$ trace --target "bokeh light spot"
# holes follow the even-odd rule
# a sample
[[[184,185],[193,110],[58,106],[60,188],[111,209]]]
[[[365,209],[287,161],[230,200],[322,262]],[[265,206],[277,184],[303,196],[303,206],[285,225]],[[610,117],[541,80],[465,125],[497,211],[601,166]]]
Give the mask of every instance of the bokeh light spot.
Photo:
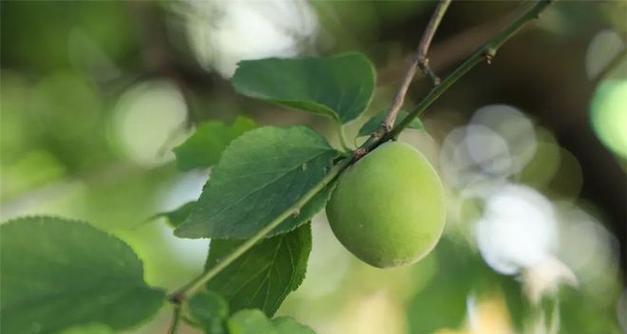
[[[530,267],[542,261],[549,256],[557,244],[557,225],[552,204],[540,193],[528,187],[516,185],[508,185],[488,196],[486,200],[483,217],[479,220],[476,226],[476,236],[480,252],[486,262],[495,270],[504,274],[514,274],[523,268]]]
[[[616,154],[627,159],[627,79],[620,81],[605,81],[598,87],[591,103],[591,119],[593,128],[596,134],[605,146]]]
[[[153,81],[141,83],[127,90],[120,98],[116,106],[112,137],[120,147],[127,158],[141,166],[148,167],[157,166],[173,159],[173,155],[170,150],[162,149],[171,141],[174,145],[176,140],[171,137],[185,123],[187,112],[187,107],[181,93],[175,85],[167,81]]]
[[[610,30],[603,30],[595,35],[589,44],[586,55],[586,72],[589,78],[593,79],[597,77],[617,55],[625,46],[623,39],[617,32]]]
[[[306,43],[302,43],[317,32],[317,17],[308,3],[302,0],[288,1],[273,0],[260,2],[252,1],[187,1],[188,6],[186,21],[188,39],[199,63],[208,70],[215,70],[223,76],[228,77],[232,76],[239,61],[246,59],[255,59],[269,57],[287,57],[297,55]]]

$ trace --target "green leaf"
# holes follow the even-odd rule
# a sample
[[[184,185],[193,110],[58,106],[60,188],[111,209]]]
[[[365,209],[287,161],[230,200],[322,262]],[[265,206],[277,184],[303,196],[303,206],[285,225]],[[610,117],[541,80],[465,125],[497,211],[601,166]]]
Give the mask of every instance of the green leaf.
[[[232,316],[228,321],[229,334],[279,334],[270,320],[266,317],[264,313],[259,310],[241,310]]]
[[[296,228],[305,221],[309,221],[312,217],[323,209],[326,205],[334,188],[335,184],[331,184],[316,195],[302,208],[297,216],[288,218],[283,223],[285,230],[289,227]],[[156,217],[165,217],[168,223],[171,227],[176,228],[182,224],[189,216],[197,203],[197,201],[190,201],[171,211],[157,214]],[[270,235],[276,234],[275,232]]]
[[[247,308],[259,308],[269,315],[274,313],[289,293],[297,289],[304,279],[309,254],[311,250],[311,237],[310,224],[306,224],[289,233],[280,235],[264,240],[245,253],[225,269],[210,280],[207,285],[208,289],[217,292],[226,298],[232,311],[236,311]],[[240,245],[243,241],[212,239],[205,269],[211,268]]]
[[[171,227],[175,228],[182,224],[188,217],[191,214],[192,210],[196,204],[196,201],[190,201],[171,211],[159,213],[154,216],[154,218],[162,217],[166,218],[168,223]]]
[[[194,295],[188,302],[189,312],[192,318],[203,330],[206,334],[225,334],[224,324],[229,314],[228,304],[221,296],[211,291],[204,291]]]
[[[367,136],[371,134],[378,129],[378,128],[384,120],[386,116],[387,112],[382,112],[370,118],[360,129],[357,136]],[[411,129],[421,130],[425,128],[422,123],[418,118],[414,118],[410,123],[407,128],[413,128]],[[401,111],[398,116],[395,122],[395,126],[409,114],[407,112]]]
[[[277,334],[315,334],[315,332],[310,328],[306,326],[299,323],[293,319],[289,317],[279,317],[272,320],[272,322],[277,330]]]
[[[223,239],[244,239],[252,236],[279,216],[290,210],[311,190],[323,179],[331,167],[333,158],[337,156],[337,152],[329,146],[325,139],[309,128],[299,126],[287,128],[264,127],[250,131],[233,141],[225,151],[219,163],[213,169],[211,178],[205,186],[196,206],[186,221],[174,231],[177,236],[191,238],[205,237]],[[306,222],[325,204],[329,194],[324,191],[317,195],[296,215],[279,225],[269,236],[287,232]]]
[[[255,309],[246,309],[238,312],[229,319],[228,324],[230,334],[315,334],[315,332],[306,326],[303,325],[288,317],[280,317],[270,320],[260,311]]]
[[[47,333],[59,331],[69,327],[87,324],[105,324],[115,331],[134,326],[150,317],[162,306],[165,295],[162,290],[149,287],[143,280],[142,263],[129,246],[120,240],[87,224],[49,217],[30,217],[10,221],[0,226],[1,273],[0,288],[2,292],[0,307],[2,318],[0,333]]]
[[[232,80],[233,85],[238,93],[251,97],[268,101],[297,109],[329,116],[341,122],[346,123],[357,118],[365,111],[372,97],[375,83],[375,73],[374,66],[364,55],[357,53],[348,53],[330,57],[312,57],[292,59],[280,59],[274,58],[245,61],[240,62]]]
[[[58,333],[60,334],[114,334],[115,332],[105,325],[99,324],[89,324],[76,326],[70,327]]]
[[[255,128],[256,124],[253,120],[239,116],[232,124],[228,125],[222,122],[216,121],[207,122],[198,127],[195,133],[182,144],[173,150],[177,159],[177,165],[179,169],[185,171],[197,168],[206,168],[211,166],[218,162],[222,153],[231,141],[246,132]]]

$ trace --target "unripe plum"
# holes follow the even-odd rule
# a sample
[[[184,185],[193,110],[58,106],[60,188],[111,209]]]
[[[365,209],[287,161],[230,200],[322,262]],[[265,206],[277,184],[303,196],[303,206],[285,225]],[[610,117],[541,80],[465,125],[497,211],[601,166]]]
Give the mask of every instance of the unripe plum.
[[[425,256],[434,248],[442,233],[445,221],[445,208],[443,188],[437,173],[425,157],[413,147],[405,143],[395,142],[386,142],[354,164],[340,177],[339,182],[326,208],[327,217],[334,234],[343,245],[358,258],[373,266],[381,268],[392,267],[416,262]]]

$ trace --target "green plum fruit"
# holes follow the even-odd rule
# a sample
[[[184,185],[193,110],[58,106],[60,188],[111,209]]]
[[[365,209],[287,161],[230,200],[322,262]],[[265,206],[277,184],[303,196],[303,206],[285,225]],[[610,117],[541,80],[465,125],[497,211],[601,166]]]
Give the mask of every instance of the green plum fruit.
[[[434,248],[442,233],[445,221],[445,211],[444,190],[438,175],[432,166],[422,154],[410,145],[398,142],[387,142],[377,148],[350,167],[341,177],[326,208],[327,217],[335,235],[342,244],[359,259],[373,266],[381,268],[398,266],[413,263],[424,257]]]

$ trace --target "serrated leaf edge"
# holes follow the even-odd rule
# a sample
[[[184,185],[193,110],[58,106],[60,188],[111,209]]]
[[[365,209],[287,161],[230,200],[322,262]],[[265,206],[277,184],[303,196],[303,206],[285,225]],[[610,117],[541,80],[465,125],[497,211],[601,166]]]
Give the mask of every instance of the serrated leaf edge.
[[[133,255],[140,265],[142,280],[146,286],[154,290],[157,290],[163,293],[163,301],[165,301],[166,294],[166,290],[160,287],[155,287],[147,284],[145,280],[144,263],[135,250],[124,240],[107,231],[98,228],[82,220],[74,218],[67,218],[59,216],[47,215],[27,215],[25,216],[15,217],[0,223],[0,230],[5,226],[11,224],[17,224],[23,221],[34,219],[40,220],[47,219],[51,219],[60,220],[69,223],[82,224],[99,231],[105,234],[107,238],[109,238],[121,243],[130,249]],[[155,319],[158,313],[159,309],[152,313],[152,314],[133,325],[128,327],[125,327],[124,330],[131,330],[140,327],[154,319]],[[73,326],[86,325],[90,323],[78,323]],[[110,328],[109,324],[95,323],[104,325]],[[72,327],[68,327],[61,330],[67,329]],[[164,302],[161,307],[165,304]]]

